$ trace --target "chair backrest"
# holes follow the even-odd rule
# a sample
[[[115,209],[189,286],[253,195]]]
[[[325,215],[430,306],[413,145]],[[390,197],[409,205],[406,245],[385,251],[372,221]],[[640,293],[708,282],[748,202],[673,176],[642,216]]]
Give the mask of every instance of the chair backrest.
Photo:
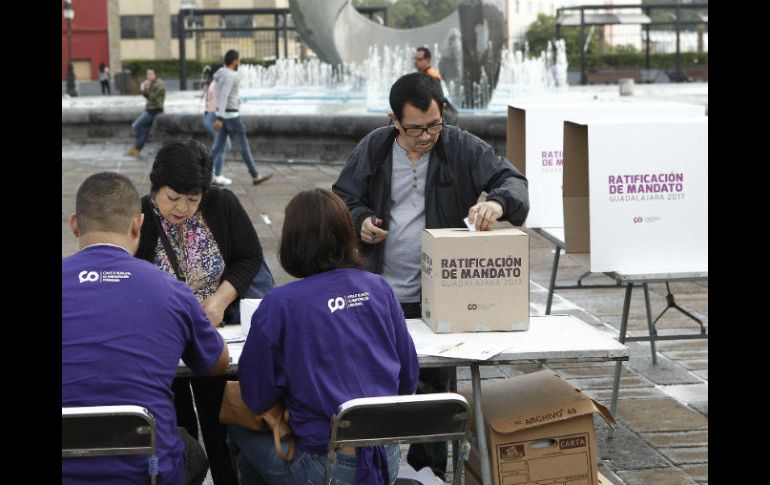
[[[148,472],[151,477],[151,483],[155,483],[157,472],[156,441],[156,425],[154,417],[146,408],[134,405],[117,405],[113,406],[62,407],[62,458],[72,458],[114,455],[150,455]]]
[[[458,441],[465,442],[470,420],[470,406],[464,397],[454,392],[401,396],[389,396],[353,399],[341,404],[332,419],[332,426],[329,447],[327,484],[331,478],[331,467],[336,461],[336,450],[343,447],[376,446],[380,445],[448,441]],[[462,468],[461,460],[455,472],[456,476]]]

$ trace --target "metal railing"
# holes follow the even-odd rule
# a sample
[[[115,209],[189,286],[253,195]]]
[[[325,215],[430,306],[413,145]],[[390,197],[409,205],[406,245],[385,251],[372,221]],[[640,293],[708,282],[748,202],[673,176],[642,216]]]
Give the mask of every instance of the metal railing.
[[[697,4],[603,5],[584,5],[557,9],[556,37],[561,38],[562,31],[569,23],[579,27],[580,73],[580,84],[588,84],[586,54],[589,42],[585,27],[589,26],[592,33],[595,25],[601,28],[610,25],[642,25],[645,60],[644,69],[651,72],[651,40],[655,32],[669,31],[673,28],[675,43],[674,69],[667,72],[671,81],[678,82],[691,80],[683,68],[681,39],[683,30],[695,27],[698,32],[699,46],[702,50],[702,37],[708,26],[708,3]],[[574,14],[570,16],[570,12],[576,12],[580,23],[575,23]],[[627,13],[631,9],[635,13]],[[705,67],[707,79],[707,64]],[[684,12],[690,14],[685,16]]]

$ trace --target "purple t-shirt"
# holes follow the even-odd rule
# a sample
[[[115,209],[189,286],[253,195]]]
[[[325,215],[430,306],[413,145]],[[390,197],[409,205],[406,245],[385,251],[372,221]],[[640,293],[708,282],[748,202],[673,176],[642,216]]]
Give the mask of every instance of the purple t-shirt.
[[[224,343],[188,287],[148,262],[135,258],[124,249],[109,245],[94,245],[62,260],[62,407],[128,404],[143,406],[150,410],[157,422],[157,455],[159,462],[158,484],[182,484],[184,476],[183,443],[178,435],[171,385],[181,358],[195,374],[208,374],[220,358]],[[120,484],[148,483],[148,456],[62,458],[62,484]]]
[[[253,316],[250,330],[239,361],[239,379],[244,400],[253,411],[260,412],[267,410],[279,399],[284,398],[290,413],[290,425],[297,438],[297,448],[309,453],[325,454],[328,446],[331,417],[341,403],[353,398],[413,394],[416,390],[419,365],[413,342],[407,330],[402,310],[390,286],[381,276],[356,269],[338,269],[318,274],[275,288],[266,296]]]

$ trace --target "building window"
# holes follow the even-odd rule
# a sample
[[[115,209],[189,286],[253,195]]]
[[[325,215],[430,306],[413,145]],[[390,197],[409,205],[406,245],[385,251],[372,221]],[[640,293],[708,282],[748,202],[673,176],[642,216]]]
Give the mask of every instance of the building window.
[[[236,29],[251,28],[253,27],[251,15],[224,15],[222,16],[224,27],[229,30],[222,32],[221,37],[225,38],[242,37],[251,37],[253,31],[249,30],[238,30]]]
[[[519,8],[519,0],[516,0],[515,3],[515,8],[516,14],[518,14],[520,13]]]
[[[121,23],[121,39],[150,39],[154,38],[153,15],[128,15],[120,17]]]
[[[179,32],[178,15],[170,15],[171,29],[171,37],[178,40]],[[189,17],[186,26],[189,27],[203,27],[203,20],[202,16],[192,16],[194,17]],[[186,31],[186,38],[190,39],[193,38],[193,32],[189,31]]]

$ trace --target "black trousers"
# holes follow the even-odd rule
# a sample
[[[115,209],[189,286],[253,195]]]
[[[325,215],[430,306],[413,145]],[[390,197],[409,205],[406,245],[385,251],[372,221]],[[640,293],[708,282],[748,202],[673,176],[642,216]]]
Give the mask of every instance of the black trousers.
[[[239,485],[231,461],[229,449],[226,442],[227,426],[219,423],[219,415],[225,383],[229,379],[224,376],[210,377],[175,378],[172,386],[175,396],[175,405],[178,425],[186,429],[193,438],[198,439],[198,419],[200,423],[201,432],[206,453],[210,467],[213,481],[215,485]],[[195,408],[193,406],[193,397],[195,401]],[[198,412],[196,417],[196,407]]]
[[[200,444],[188,433],[186,429],[182,427],[178,427],[178,432],[184,443],[184,481],[185,485],[201,485],[205,479],[209,466],[206,456]]]
[[[448,461],[448,442],[435,442],[433,443],[415,443],[410,445],[407,456],[407,463],[417,471],[428,465],[438,477],[444,480]],[[455,368],[420,368],[418,379],[419,380],[417,394],[441,392],[450,392],[452,388],[452,382],[456,380]],[[405,318],[421,318],[421,303],[401,303]]]

